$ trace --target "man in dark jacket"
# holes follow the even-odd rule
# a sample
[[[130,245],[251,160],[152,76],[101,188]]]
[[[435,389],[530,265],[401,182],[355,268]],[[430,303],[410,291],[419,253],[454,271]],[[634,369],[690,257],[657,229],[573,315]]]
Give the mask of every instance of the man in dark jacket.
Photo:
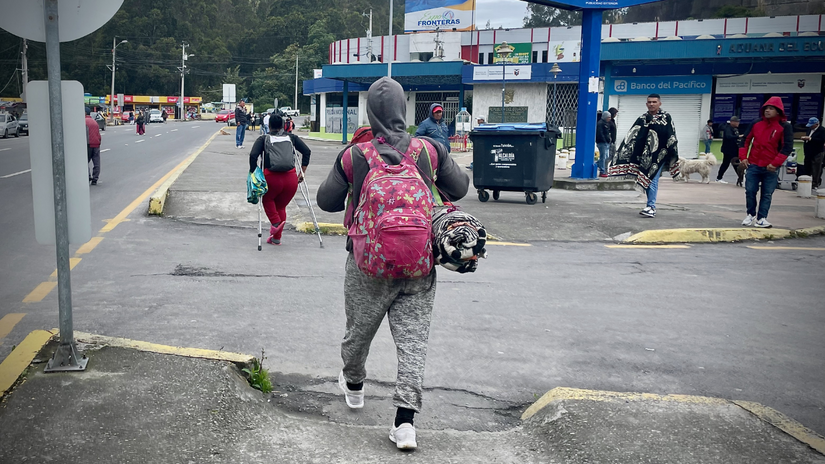
[[[598,161],[599,177],[607,178],[607,164],[610,157],[610,147],[613,142],[611,137],[610,120],[612,119],[610,111],[601,112],[601,117],[597,123],[596,142],[600,156]]]
[[[236,148],[244,148],[243,144],[245,136],[245,132],[249,121],[249,117],[245,107],[245,103],[242,99],[238,105],[235,109],[236,133]]]
[[[344,294],[346,325],[341,351],[344,366],[339,376],[339,387],[344,393],[347,405],[354,409],[363,407],[364,401],[363,383],[366,377],[365,365],[372,341],[386,314],[397,351],[398,371],[393,403],[398,410],[388,438],[400,449],[415,449],[417,445],[413,422],[414,414],[421,411],[422,388],[429,329],[436,288],[436,272],[434,267],[427,276],[416,278],[378,279],[363,273],[356,264],[352,251],[352,241],[348,237],[347,244],[348,255],[345,270]],[[384,76],[371,86],[368,93],[367,112],[375,139],[370,142],[388,165],[398,165],[413,140],[406,131],[406,101],[401,84]],[[364,180],[371,168],[359,146],[352,146],[341,152],[327,178],[318,189],[317,204],[323,210],[331,212],[346,210],[344,222],[350,225],[353,221],[354,207],[359,201]],[[421,138],[431,143],[437,153],[435,184],[442,199],[451,201],[462,198],[468,191],[469,179],[441,145],[428,138]],[[423,151],[416,164],[424,182],[432,189],[431,168],[431,156],[425,156]],[[344,156],[351,157],[351,180],[344,169]]]
[[[610,155],[611,159],[615,156],[616,152],[616,148],[618,144],[617,135],[617,125],[616,116],[619,110],[614,107],[612,107],[608,110],[611,115],[610,126],[610,130],[612,143],[610,149]]]
[[[747,216],[742,222],[743,226],[753,226],[763,228],[773,227],[766,219],[770,208],[772,195],[778,183],[778,170],[793,150],[793,127],[788,123],[781,98],[775,96],[770,98],[762,107],[762,119],[751,125],[744,139],[744,145],[739,151],[739,158],[746,168],[746,194]],[[761,190],[761,194],[757,209],[757,202],[756,193]]]
[[[449,130],[443,119],[443,107],[437,103],[433,103],[430,107],[430,117],[421,122],[416,131],[415,136],[427,136],[442,144],[446,149],[448,153],[451,151],[449,140]]]
[[[727,182],[723,180],[723,176],[734,158],[738,157],[739,149],[739,141],[740,135],[738,129],[740,122],[738,117],[734,116],[722,127],[723,138],[721,150],[723,155],[723,159],[718,172],[716,182],[726,184]]]
[[[825,128],[822,127],[818,118],[811,117],[806,126],[808,129],[808,134],[802,137],[804,144],[804,165],[800,165],[800,175],[808,175],[812,176],[812,188],[818,189],[821,184],[823,161],[823,157],[825,157]]]

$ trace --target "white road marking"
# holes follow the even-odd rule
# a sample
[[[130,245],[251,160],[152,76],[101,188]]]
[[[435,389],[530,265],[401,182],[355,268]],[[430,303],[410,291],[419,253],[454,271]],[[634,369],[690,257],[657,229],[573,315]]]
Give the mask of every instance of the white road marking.
[[[196,126],[192,126],[193,129],[201,127],[197,125]]]
[[[107,149],[103,149],[102,148],[101,153],[112,150],[108,148]]]
[[[143,139],[136,141],[136,143],[140,143],[146,141]]]
[[[11,150],[11,148],[2,148],[4,149],[0,149],[0,151],[4,151]]]
[[[29,170],[26,170],[18,172],[3,176],[0,176],[0,178],[8,178],[22,174],[27,173],[31,171],[31,169],[27,169]]]
[[[155,137],[158,137],[162,135],[163,134],[156,134]]]
[[[174,132],[178,130],[179,129],[172,129],[171,132]]]

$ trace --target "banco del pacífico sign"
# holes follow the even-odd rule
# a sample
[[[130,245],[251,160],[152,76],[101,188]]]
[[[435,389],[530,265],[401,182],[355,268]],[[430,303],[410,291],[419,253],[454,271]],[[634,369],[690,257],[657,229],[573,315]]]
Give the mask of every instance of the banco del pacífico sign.
[[[610,93],[617,94],[649,94],[653,93],[666,94],[692,94],[711,93],[712,87],[712,76],[662,76],[660,77],[617,77],[613,80]]]

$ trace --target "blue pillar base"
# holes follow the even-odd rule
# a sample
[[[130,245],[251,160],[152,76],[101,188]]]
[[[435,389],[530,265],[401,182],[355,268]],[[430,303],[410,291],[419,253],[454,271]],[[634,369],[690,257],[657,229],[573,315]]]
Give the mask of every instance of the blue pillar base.
[[[598,168],[595,164],[590,164],[589,166],[585,164],[579,164],[577,163],[572,166],[571,171],[571,178],[580,179],[593,179],[597,178]]]

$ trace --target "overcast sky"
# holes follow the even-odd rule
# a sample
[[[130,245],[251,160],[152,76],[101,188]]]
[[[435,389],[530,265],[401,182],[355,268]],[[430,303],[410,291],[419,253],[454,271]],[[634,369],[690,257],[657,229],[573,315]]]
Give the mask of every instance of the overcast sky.
[[[478,28],[484,28],[488,19],[494,29],[500,26],[506,28],[516,28],[523,27],[523,19],[526,15],[527,3],[520,0],[477,0],[476,5],[476,24]]]

